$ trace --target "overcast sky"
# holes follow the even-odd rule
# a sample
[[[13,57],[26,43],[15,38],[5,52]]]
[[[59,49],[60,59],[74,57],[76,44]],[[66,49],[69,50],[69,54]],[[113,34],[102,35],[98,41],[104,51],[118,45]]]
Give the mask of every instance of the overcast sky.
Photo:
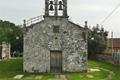
[[[120,4],[120,0],[68,0],[68,14],[73,22],[78,23],[82,26],[84,25],[84,21],[88,21],[88,25],[93,26],[97,24],[101,24],[101,23],[108,14],[119,4]],[[28,19],[36,16],[43,15],[44,15],[44,0],[0,0],[0,19],[5,20],[11,21],[12,22],[16,24],[21,24],[23,23],[23,19]],[[120,37],[120,8],[118,8],[112,15],[111,17],[110,17],[102,24],[106,30],[110,31],[109,32],[113,31],[114,33],[114,37]]]

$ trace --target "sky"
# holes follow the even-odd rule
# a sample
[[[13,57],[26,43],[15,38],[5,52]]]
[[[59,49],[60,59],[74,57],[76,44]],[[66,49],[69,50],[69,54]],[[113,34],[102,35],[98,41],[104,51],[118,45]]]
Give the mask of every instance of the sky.
[[[114,9],[116,6],[120,4],[120,0],[68,0],[68,13],[70,20],[76,23],[82,25],[80,26],[84,26],[84,22],[87,21],[88,21],[88,25],[91,27],[95,26],[97,24],[104,25],[102,26],[106,29],[105,30],[109,31],[109,38],[111,35],[110,33],[112,32],[114,33],[114,37],[117,38],[119,37],[120,39],[120,6],[103,24],[102,22]],[[41,15],[44,15],[44,0],[0,0],[0,19],[9,21],[14,23],[18,25],[19,25],[23,24],[23,20],[26,19],[27,19]]]

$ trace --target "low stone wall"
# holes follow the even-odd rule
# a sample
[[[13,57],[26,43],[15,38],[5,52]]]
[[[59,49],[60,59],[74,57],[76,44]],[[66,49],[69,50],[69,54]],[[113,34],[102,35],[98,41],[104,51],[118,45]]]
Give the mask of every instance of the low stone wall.
[[[120,65],[120,62],[114,57],[110,55],[106,55],[98,54],[92,54],[91,57],[93,59],[101,60],[111,64]],[[92,55],[93,55],[93,56],[92,57]]]

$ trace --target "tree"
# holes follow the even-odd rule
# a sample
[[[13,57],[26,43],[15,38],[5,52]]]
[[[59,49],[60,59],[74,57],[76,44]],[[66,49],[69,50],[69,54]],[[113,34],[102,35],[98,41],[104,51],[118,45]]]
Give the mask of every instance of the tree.
[[[23,50],[23,28],[19,27],[21,26],[16,26],[15,24],[8,21],[4,21],[0,20],[0,43],[2,43],[4,41],[11,44],[11,51],[13,52],[14,51],[18,51],[22,52]]]
[[[89,29],[88,40],[88,52],[90,56],[90,54],[103,53],[104,49],[105,50],[107,46],[107,40],[108,32],[103,29],[105,28],[99,28],[99,25],[96,25],[98,26],[91,28],[93,29]]]

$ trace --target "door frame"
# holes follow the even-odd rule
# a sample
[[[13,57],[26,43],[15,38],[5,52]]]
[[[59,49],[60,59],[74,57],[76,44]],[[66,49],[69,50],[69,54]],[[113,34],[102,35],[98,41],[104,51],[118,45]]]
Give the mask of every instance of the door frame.
[[[58,50],[50,50],[50,73],[51,71],[51,53],[54,52],[60,52],[61,56],[61,71],[56,73],[62,73],[63,71],[63,64],[62,66],[63,62],[63,56],[62,58],[63,54],[62,56],[62,51]],[[53,73],[54,73],[54,72],[53,71]]]

